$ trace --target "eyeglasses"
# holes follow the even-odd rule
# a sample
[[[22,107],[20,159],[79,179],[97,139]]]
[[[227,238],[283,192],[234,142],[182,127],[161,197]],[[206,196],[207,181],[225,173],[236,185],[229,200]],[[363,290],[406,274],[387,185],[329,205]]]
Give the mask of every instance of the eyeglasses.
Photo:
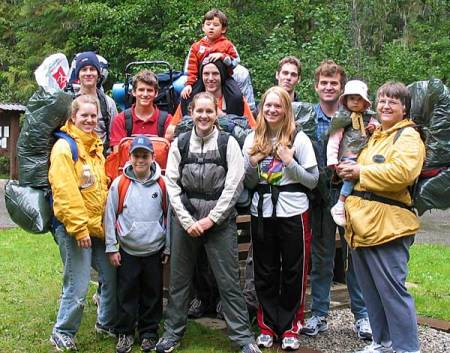
[[[398,106],[402,104],[400,100],[388,99],[383,98],[383,99],[378,100],[377,104],[383,106],[388,105],[389,107],[393,107]]]

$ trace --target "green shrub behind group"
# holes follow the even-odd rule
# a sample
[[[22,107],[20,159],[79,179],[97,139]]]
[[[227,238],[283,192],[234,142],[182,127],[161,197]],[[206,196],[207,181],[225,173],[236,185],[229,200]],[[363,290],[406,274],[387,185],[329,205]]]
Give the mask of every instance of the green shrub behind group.
[[[435,76],[447,83],[450,72],[449,6],[446,0],[421,1],[417,0],[396,2],[388,0],[352,1],[339,0],[331,2],[320,0],[225,0],[211,1],[189,0],[131,0],[126,2],[111,0],[94,1],[86,0],[9,0],[0,3],[0,12],[7,15],[0,20],[0,100],[26,101],[35,89],[33,72],[46,56],[56,52],[64,52],[70,60],[75,53],[85,50],[96,50],[108,59],[111,67],[107,88],[123,78],[123,69],[128,62],[136,60],[167,60],[178,70],[182,68],[189,46],[202,35],[201,26],[203,14],[213,7],[221,8],[229,18],[228,36],[237,46],[243,64],[251,70],[257,98],[274,82],[274,72],[280,58],[289,54],[298,56],[303,64],[302,82],[298,89],[302,100],[314,102],[313,75],[315,67],[324,59],[330,58],[345,66],[350,76],[359,76],[367,80],[372,92],[382,83],[389,79],[400,80],[407,83]]]

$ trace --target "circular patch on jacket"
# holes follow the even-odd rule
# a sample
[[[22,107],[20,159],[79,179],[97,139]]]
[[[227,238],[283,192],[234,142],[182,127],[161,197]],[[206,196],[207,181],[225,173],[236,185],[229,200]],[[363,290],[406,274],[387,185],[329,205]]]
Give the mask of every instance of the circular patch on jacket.
[[[385,161],[385,157],[382,155],[374,155],[372,159],[374,161],[372,162],[379,163],[384,163]]]

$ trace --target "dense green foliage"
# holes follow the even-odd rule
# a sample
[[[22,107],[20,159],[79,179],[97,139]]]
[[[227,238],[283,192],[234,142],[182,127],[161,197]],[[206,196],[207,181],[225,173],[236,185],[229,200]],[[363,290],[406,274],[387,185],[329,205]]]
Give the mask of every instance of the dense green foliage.
[[[229,17],[228,35],[238,48],[242,63],[251,70],[257,97],[272,84],[278,60],[288,54],[297,55],[303,63],[302,82],[298,90],[303,100],[314,101],[313,73],[316,66],[324,59],[331,58],[345,66],[349,74],[365,78],[372,90],[388,79],[400,80],[407,83],[435,76],[447,82],[450,75],[450,20],[450,6],[448,0],[413,0],[409,1],[377,0],[338,0],[331,3],[323,0],[219,0],[215,1],[183,0],[130,0],[126,1],[108,0],[99,1],[81,0],[3,0],[0,4],[0,99],[25,102],[35,89],[33,72],[46,56],[59,51],[65,53],[70,60],[76,51],[95,50],[107,58],[111,66],[109,85],[123,78],[123,69],[128,62],[139,59],[168,61],[179,71],[191,43],[202,35],[201,24],[203,14],[213,6],[222,9]]]

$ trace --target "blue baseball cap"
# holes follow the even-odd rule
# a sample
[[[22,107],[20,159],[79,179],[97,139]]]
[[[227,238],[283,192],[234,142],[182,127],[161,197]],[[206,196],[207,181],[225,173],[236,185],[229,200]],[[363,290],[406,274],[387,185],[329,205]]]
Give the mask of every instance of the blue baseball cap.
[[[133,140],[130,147],[130,153],[132,153],[137,149],[144,149],[152,153],[154,152],[153,145],[150,139],[147,137],[143,135],[137,135]]]

